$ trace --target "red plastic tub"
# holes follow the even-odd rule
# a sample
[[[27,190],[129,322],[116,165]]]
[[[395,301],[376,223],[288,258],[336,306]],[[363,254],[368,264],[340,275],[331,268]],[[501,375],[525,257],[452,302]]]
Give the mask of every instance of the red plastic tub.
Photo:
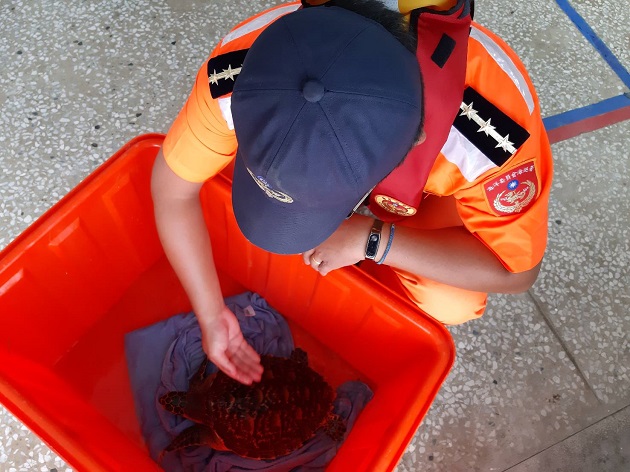
[[[127,332],[190,309],[190,305],[161,248],[153,219],[149,185],[151,166],[163,139],[162,135],[144,135],[127,144],[0,253],[0,401],[77,471],[155,471],[161,469],[148,457],[136,419],[124,355],[123,336]],[[359,377],[375,391],[373,397],[327,471],[390,471],[395,467],[454,361],[454,345],[447,330],[416,307],[353,266],[322,277],[303,264],[299,256],[272,255],[253,246],[242,237],[230,210],[230,180],[222,174],[204,185],[203,198],[224,294],[228,296],[248,290],[257,292],[288,319],[297,344],[309,352],[310,363],[335,385]]]

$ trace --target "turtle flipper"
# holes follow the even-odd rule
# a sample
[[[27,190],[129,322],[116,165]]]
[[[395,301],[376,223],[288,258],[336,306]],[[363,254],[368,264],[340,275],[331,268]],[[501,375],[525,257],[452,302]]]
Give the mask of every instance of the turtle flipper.
[[[217,435],[211,427],[200,424],[195,424],[180,433],[161,453],[159,457],[159,461],[163,459],[164,454],[184,448],[194,446],[207,446],[212,448],[212,449],[224,451],[228,450],[223,441]]]
[[[166,410],[173,414],[182,416],[185,412],[187,405],[188,401],[187,396],[187,392],[179,392],[175,391],[173,392],[169,392],[163,395],[159,398],[159,402],[163,407]]]
[[[298,347],[293,350],[291,354],[290,359],[291,359],[296,362],[303,365],[308,365],[308,354],[302,349]]]
[[[325,424],[324,429],[327,435],[337,442],[342,440],[346,431],[346,425],[343,419],[339,415],[332,413],[330,413]]]

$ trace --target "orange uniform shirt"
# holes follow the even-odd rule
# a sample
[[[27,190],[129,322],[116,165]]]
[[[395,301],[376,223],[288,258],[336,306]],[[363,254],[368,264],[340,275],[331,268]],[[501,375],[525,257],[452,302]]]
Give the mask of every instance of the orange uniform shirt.
[[[210,76],[216,73],[223,74],[224,70],[208,71],[207,62],[199,70],[191,95],[177,117],[167,135],[163,145],[163,153],[170,168],[180,177],[191,182],[202,182],[219,173],[236,155],[237,143],[230,112],[231,93],[218,98],[212,98],[210,91]],[[231,52],[248,49],[261,32],[271,23],[282,16],[298,9],[302,3],[296,2],[278,6],[265,11],[237,25],[215,48],[209,59]],[[237,76],[236,71],[226,71],[228,75],[213,76],[213,81],[231,81]]]
[[[471,125],[475,120],[475,135],[494,134],[493,148],[504,146],[514,151],[510,158],[500,165],[496,165],[468,142],[452,127],[449,137],[432,169],[424,192],[441,196],[451,195],[456,199],[458,213],[465,227],[495,253],[509,271],[520,272],[533,268],[542,260],[547,240],[548,202],[553,170],[551,150],[543,124],[537,95],[524,67],[514,52],[498,37],[479,25],[473,24],[469,42],[466,84],[514,122],[513,126],[522,127],[529,135],[516,150],[517,140],[509,135],[497,133],[493,128],[489,116],[474,116],[480,104],[467,99],[466,91],[458,119],[464,120],[467,112],[472,113]]]
[[[466,85],[473,89],[473,103],[462,103],[462,114],[479,132],[493,137],[497,145],[514,151],[508,160],[497,165],[490,161],[454,127],[432,170],[424,191],[439,196],[451,196],[456,199],[457,211],[465,227],[494,252],[508,270],[518,272],[532,268],[541,260],[546,246],[548,200],[552,174],[551,152],[542,122],[537,96],[522,63],[505,43],[489,31],[475,24],[469,42]],[[209,85],[236,79],[240,71],[239,67],[218,70],[209,68],[207,63],[200,68],[191,94],[169,131],[163,145],[163,153],[170,168],[183,179],[193,182],[203,182],[220,172],[235,157],[237,145],[230,109],[231,93],[212,99]],[[248,49],[264,28],[280,17],[299,8],[301,3],[295,2],[271,8],[237,25],[214,50],[209,60],[233,52]],[[498,133],[488,117],[481,117],[474,102],[483,99],[490,102],[490,107],[499,111],[529,135],[521,145],[508,136]],[[399,7],[404,14],[414,5],[442,3],[413,0],[400,0]],[[413,218],[406,223],[414,226]]]

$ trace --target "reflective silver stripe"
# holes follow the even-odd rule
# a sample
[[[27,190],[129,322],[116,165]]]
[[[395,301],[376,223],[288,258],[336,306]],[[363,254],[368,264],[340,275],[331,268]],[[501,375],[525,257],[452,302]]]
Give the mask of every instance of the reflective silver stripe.
[[[233,118],[231,111],[231,94],[230,96],[218,98],[218,102],[222,115],[226,122],[229,129],[234,130]]]
[[[300,4],[281,7],[270,11],[233,30],[224,37],[221,44],[224,45],[249,33],[258,29],[262,28],[275,20],[282,15],[295,11],[301,6]]]
[[[474,182],[480,175],[489,170],[498,167],[493,162],[452,125],[448,138],[441,151],[441,152],[447,160],[457,166],[464,178],[470,182]]]
[[[499,45],[490,37],[480,30],[473,26],[471,30],[470,36],[481,44],[501,68],[510,78],[520,92],[527,105],[530,115],[533,111],[534,107],[534,101],[527,84],[526,80],[511,59]]]

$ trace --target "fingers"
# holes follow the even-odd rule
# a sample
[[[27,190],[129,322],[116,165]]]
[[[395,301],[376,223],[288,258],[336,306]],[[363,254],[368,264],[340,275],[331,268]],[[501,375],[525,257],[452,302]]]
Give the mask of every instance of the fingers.
[[[307,265],[311,265],[311,257],[314,253],[315,251],[316,250],[312,249],[302,253],[303,262]]]
[[[318,271],[322,276],[326,276],[330,271],[329,265],[323,262],[318,268]]]
[[[243,336],[240,326],[236,317],[228,308],[224,306],[218,317],[201,318],[200,325],[202,332],[202,339],[203,349],[209,359],[222,371],[230,377],[244,384],[250,384],[261,379],[263,370],[260,357],[252,347],[247,342]]]
[[[305,264],[311,266],[314,270],[319,272],[325,275],[325,274],[322,270],[326,265],[321,254],[317,253],[317,247],[316,249],[310,250],[306,252],[302,253],[303,260]]]
[[[225,352],[222,352],[215,355],[209,356],[210,360],[214,363],[216,367],[230,377],[243,383],[249,383],[242,381],[239,377],[238,370],[235,364],[230,360]]]
[[[244,340],[233,348],[223,351],[211,356],[211,359],[217,367],[230,377],[244,384],[250,385],[254,382],[260,381],[264,369],[260,363],[260,357],[252,347]]]
[[[322,260],[323,258],[319,255],[312,255],[310,258],[310,264],[313,269],[318,272],[323,276],[327,275],[329,271],[329,265],[326,261]]]
[[[237,381],[244,384],[249,385],[260,380],[262,373],[262,367],[259,363],[250,366],[248,363],[244,363],[238,356],[231,359],[224,352],[224,354],[213,360],[216,366],[227,375]]]
[[[314,267],[319,267],[322,263],[324,261],[317,259],[317,257],[313,254],[310,258],[311,265]]]
[[[320,265],[321,265],[323,261],[322,260],[321,255],[316,255],[316,249],[315,249],[302,253],[303,260],[306,265],[310,265],[311,266],[315,269]]]
[[[252,347],[248,343],[244,342],[242,347],[235,352],[231,360],[237,368],[238,375],[242,376],[246,383],[256,382],[260,381],[263,372],[263,368],[260,362],[260,357]]]

